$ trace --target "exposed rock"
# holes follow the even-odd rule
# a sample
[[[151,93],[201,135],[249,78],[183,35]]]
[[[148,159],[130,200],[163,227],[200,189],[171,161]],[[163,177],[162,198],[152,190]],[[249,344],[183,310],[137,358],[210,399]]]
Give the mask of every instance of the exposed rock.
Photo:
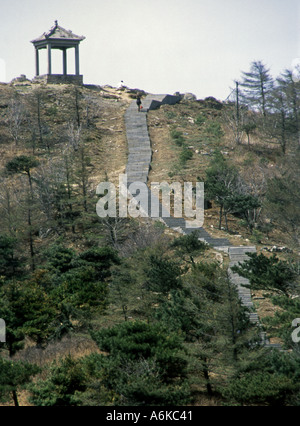
[[[192,101],[197,100],[197,99],[196,95],[195,95],[191,93],[185,93],[183,96],[183,100]]]
[[[293,250],[292,250],[287,247],[282,247],[274,246],[270,248],[266,247],[264,247],[263,250],[273,253],[277,253],[275,252],[282,253],[293,253]]]
[[[223,104],[219,101],[217,100],[213,97],[208,97],[203,100],[198,100],[197,102],[201,103],[205,107],[207,107],[213,109],[220,110],[223,108]]]
[[[217,261],[220,265],[221,267],[223,264],[223,257],[221,253],[216,253],[215,257]]]
[[[26,75],[22,74],[18,77],[14,78],[11,82],[12,85],[13,83],[13,85],[22,83],[22,84],[26,83],[24,84],[31,84],[31,80],[27,79]]]

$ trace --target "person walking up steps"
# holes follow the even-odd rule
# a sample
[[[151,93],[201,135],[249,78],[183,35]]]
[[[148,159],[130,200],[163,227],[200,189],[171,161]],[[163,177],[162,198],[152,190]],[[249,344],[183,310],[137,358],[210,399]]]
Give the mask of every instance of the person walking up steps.
[[[140,95],[138,95],[136,101],[136,103],[138,107],[138,112],[140,112],[141,108],[141,102],[142,104]]]

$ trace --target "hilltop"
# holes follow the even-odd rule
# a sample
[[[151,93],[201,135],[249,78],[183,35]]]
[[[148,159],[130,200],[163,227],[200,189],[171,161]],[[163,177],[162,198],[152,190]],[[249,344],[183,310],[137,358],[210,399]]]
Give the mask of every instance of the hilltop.
[[[84,86],[79,88],[71,85],[42,85],[16,79],[13,83],[0,85],[1,139],[1,163],[2,167],[16,155],[36,155],[46,164],[49,158],[54,159],[60,156],[62,150],[74,135],[70,136],[70,125],[80,120],[81,136],[87,144],[91,161],[89,165],[89,176],[92,186],[91,191],[95,191],[97,184],[106,179],[117,185],[119,174],[125,172],[127,153],[126,137],[123,117],[126,109],[138,93],[146,94],[142,89],[125,89],[121,90],[108,86]],[[199,100],[193,98],[172,106],[166,105],[157,110],[149,112],[148,123],[153,155],[149,181],[188,181],[205,180],[205,171],[216,149],[220,150],[224,156],[238,167],[243,176],[257,180],[257,186],[274,172],[282,160],[279,146],[267,144],[257,132],[251,135],[251,146],[248,147],[246,133],[242,144],[237,145],[234,140],[234,135],[226,118],[232,106],[223,104],[213,98]],[[217,235],[224,235],[218,229],[218,210],[210,209],[206,213],[204,226]],[[183,167],[177,162],[182,150],[171,133],[175,131],[180,133],[189,152],[188,160]],[[248,242],[250,236],[246,229],[240,227],[236,219],[230,215],[231,237],[236,244],[235,233]],[[280,246],[287,244],[284,236],[275,232],[272,239],[265,241],[263,245]],[[12,133],[18,131],[19,143],[14,143]],[[19,130],[9,129],[10,120],[15,121],[14,125]],[[20,117],[13,119],[14,111]],[[18,111],[19,102],[23,107]],[[38,108],[42,116],[38,117]]]

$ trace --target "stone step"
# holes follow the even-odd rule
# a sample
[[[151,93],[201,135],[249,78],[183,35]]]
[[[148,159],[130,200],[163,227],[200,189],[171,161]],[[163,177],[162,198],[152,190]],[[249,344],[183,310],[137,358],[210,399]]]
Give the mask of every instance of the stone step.
[[[139,170],[145,169],[149,170],[149,163],[145,162],[136,163],[134,162],[129,162],[127,165],[127,169],[129,169],[129,168],[133,170],[134,169],[141,169]]]
[[[250,252],[256,252],[256,247],[250,246],[240,246],[238,247],[231,247],[229,251],[230,256],[233,255],[245,255],[245,253]]]
[[[230,255],[230,259],[233,261],[238,262],[236,263],[241,262],[245,262],[243,261],[248,260],[250,259],[249,256],[245,255]]]
[[[150,144],[148,142],[144,144],[129,144],[128,148],[129,150],[129,152],[136,153],[141,153],[145,152],[147,153],[151,153],[152,151]]]
[[[149,135],[147,130],[142,130],[142,129],[139,131],[128,131],[126,132],[127,140],[132,141],[136,141],[149,140]]]

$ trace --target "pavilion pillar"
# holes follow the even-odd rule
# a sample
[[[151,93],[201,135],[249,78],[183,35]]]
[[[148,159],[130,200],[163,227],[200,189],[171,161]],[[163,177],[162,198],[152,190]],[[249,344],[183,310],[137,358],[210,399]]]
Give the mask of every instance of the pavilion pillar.
[[[66,75],[67,75],[67,50],[65,47],[63,50],[63,74]]]
[[[40,49],[36,48],[36,76],[39,76],[39,50]]]
[[[51,45],[50,42],[47,46],[48,52],[48,75],[51,75],[52,73],[52,65],[51,50]]]
[[[75,69],[76,75],[79,75],[80,74],[79,57],[79,45],[76,45],[75,48]]]

